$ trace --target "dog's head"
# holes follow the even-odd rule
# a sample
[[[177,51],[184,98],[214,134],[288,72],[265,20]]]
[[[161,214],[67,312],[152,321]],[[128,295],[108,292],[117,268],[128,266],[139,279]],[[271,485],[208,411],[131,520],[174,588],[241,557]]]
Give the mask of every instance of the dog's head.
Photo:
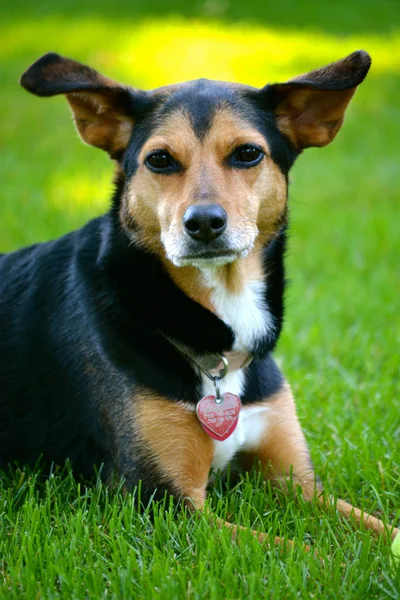
[[[85,142],[105,150],[117,161],[124,178],[124,185],[119,212],[122,225],[138,243],[168,259],[177,266],[203,266],[227,264],[247,255],[256,244],[264,244],[275,236],[285,219],[287,194],[287,174],[296,157],[306,147],[326,145],[332,141],[342,124],[345,110],[358,85],[363,81],[370,67],[370,56],[361,50],[339,61],[281,84],[268,85],[262,89],[216,81],[198,80],[145,92],[123,86],[74,61],[49,53],[31,66],[20,79],[24,88],[40,96],[65,94],[72,110],[78,131]]]

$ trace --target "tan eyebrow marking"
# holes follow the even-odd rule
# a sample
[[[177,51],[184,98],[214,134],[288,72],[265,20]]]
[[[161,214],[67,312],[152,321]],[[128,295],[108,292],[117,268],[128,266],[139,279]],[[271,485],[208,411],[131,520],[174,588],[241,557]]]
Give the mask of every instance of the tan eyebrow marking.
[[[196,147],[200,148],[200,144],[194,133],[189,116],[186,111],[178,110],[170,114],[144,145],[138,157],[140,162],[144,162],[146,156],[150,153],[157,150],[164,149],[168,151],[172,157],[179,161],[185,166],[190,162],[190,157],[195,151]]]

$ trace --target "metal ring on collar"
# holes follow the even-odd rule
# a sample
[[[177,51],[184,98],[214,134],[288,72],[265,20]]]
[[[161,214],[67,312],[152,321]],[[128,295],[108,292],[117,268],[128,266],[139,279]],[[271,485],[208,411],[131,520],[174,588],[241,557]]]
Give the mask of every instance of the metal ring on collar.
[[[218,380],[222,380],[227,374],[228,373],[229,365],[227,358],[223,355],[217,354],[216,352],[216,356],[222,361],[223,365],[223,369],[221,370],[219,375],[215,376],[211,375],[207,370],[203,369],[202,369],[205,374],[210,380],[214,382],[218,379]]]

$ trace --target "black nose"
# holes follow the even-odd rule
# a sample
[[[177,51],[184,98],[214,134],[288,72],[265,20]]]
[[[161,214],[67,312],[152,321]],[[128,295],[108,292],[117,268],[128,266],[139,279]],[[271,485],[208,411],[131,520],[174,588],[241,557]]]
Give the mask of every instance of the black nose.
[[[186,211],[183,218],[183,222],[185,230],[193,239],[203,242],[209,242],[214,240],[222,234],[226,228],[227,224],[227,215],[224,209],[220,205],[191,205]]]

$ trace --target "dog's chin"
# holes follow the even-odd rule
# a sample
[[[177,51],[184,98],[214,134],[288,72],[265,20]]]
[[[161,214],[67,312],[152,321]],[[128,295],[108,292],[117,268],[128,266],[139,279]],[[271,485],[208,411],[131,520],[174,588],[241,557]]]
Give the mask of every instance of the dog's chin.
[[[234,262],[239,259],[244,258],[250,250],[246,248],[239,251],[228,250],[225,252],[209,252],[199,253],[195,255],[171,256],[168,257],[175,266],[180,267],[186,267],[188,266],[200,268],[199,269],[220,267]]]

